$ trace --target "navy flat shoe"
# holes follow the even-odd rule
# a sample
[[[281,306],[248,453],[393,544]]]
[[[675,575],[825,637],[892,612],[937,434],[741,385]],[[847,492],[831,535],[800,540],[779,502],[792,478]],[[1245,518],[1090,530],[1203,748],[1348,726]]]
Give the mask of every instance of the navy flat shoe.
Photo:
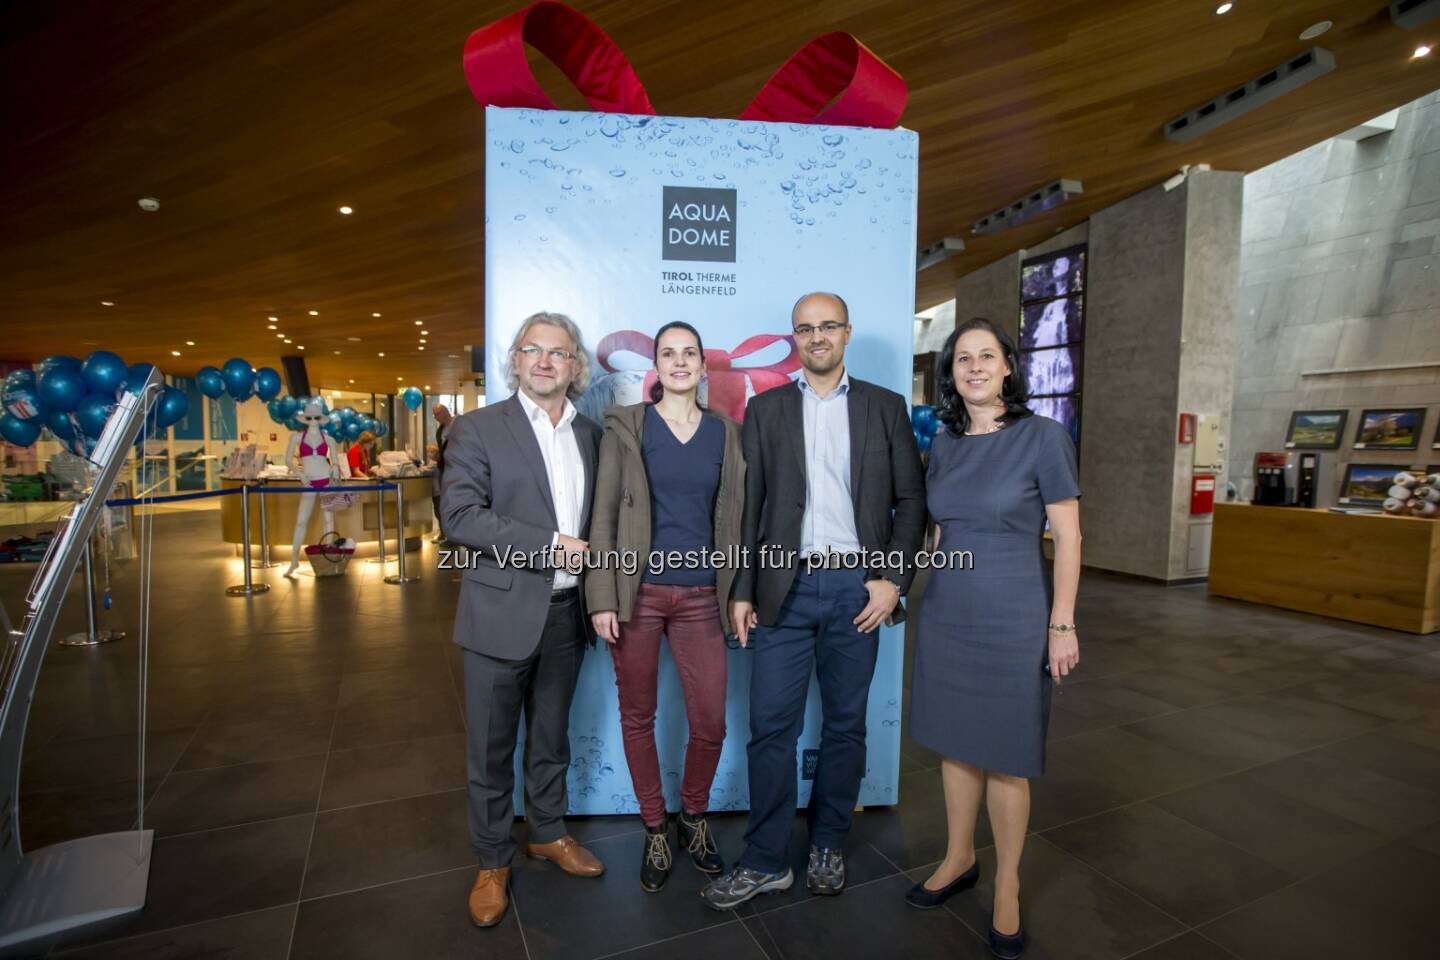
[[[989,939],[990,949],[993,955],[1001,960],[1018,960],[1022,955],[1025,944],[1025,937],[1022,923],[1015,933],[1009,935],[998,933],[992,924],[989,933]]]
[[[939,907],[956,894],[972,887],[977,883],[979,875],[977,863],[945,886],[937,890],[931,890],[925,887],[923,881],[915,884],[905,895],[906,903],[918,909],[933,909]]]

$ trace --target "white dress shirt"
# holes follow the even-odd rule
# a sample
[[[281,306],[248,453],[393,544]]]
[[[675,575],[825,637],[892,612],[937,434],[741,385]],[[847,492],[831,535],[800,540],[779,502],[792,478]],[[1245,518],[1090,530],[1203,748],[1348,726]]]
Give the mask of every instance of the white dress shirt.
[[[830,395],[821,398],[803,375],[798,382],[802,398],[807,490],[803,516],[800,547],[802,555],[812,552],[852,553],[860,550],[856,526],[850,479],[850,429],[848,413],[849,380],[847,371]]]
[[[557,544],[560,535],[578,538],[581,525],[585,488],[584,468],[573,426],[577,411],[568,398],[564,401],[564,409],[558,425],[552,425],[550,415],[521,391],[517,391],[517,396],[536,437],[545,465],[559,530],[552,538],[552,546]],[[557,568],[552,589],[559,590],[577,586],[578,578]]]

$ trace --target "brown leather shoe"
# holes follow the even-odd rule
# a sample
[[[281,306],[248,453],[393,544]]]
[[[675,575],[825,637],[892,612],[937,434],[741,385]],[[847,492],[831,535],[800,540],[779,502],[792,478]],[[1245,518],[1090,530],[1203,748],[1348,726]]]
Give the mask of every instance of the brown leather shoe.
[[[508,897],[507,886],[511,871],[510,866],[490,869],[480,869],[468,899],[468,906],[471,920],[477,927],[490,927],[499,923],[503,917],[508,906]]]
[[[580,877],[597,877],[604,873],[604,864],[572,837],[567,835],[553,842],[542,844],[528,844],[526,850],[529,857],[553,862],[566,873]]]

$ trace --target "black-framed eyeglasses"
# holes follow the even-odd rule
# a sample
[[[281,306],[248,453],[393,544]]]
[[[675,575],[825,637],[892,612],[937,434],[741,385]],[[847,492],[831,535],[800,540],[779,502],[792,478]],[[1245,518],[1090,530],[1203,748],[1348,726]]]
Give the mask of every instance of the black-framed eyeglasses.
[[[817,330],[827,336],[834,335],[844,330],[848,325],[847,323],[828,321],[817,326],[806,324],[795,326],[792,331],[797,338],[808,339],[814,336]]]
[[[575,359],[577,355],[573,352],[567,350],[556,348],[545,350],[537,345],[528,344],[519,348],[518,352],[533,360],[538,358],[543,351],[551,361],[557,363],[568,362]]]

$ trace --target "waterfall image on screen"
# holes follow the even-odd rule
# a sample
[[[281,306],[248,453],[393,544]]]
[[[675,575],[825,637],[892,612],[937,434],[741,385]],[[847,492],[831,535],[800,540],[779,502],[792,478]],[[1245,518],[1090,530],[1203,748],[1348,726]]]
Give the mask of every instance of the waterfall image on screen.
[[[1083,288],[1084,250],[1055,255],[1052,259],[1027,264],[1022,268],[1021,291],[1021,301],[1028,301],[1052,298],[1076,292]]]
[[[1076,372],[1079,367],[1078,347],[1066,346],[1023,353],[1020,358],[1022,367],[1031,396],[1042,396],[1072,393],[1077,389]]]
[[[1083,298],[1078,295],[1039,303],[1027,304],[1021,308],[1020,349],[1027,350],[1076,343],[1081,339],[1081,325]]]

